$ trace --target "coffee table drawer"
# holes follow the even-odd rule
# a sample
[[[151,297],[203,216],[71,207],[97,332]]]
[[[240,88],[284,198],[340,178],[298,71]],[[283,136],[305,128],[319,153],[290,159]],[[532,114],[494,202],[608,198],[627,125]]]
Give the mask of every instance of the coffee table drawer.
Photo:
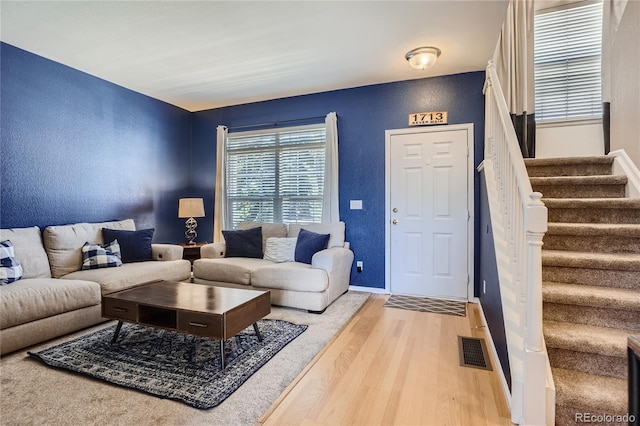
[[[202,336],[221,338],[222,336],[222,316],[216,315],[210,315],[183,311],[178,313],[178,330],[192,334]]]
[[[103,299],[103,316],[109,318],[121,319],[126,320],[137,321],[137,303],[128,301],[113,299]]]

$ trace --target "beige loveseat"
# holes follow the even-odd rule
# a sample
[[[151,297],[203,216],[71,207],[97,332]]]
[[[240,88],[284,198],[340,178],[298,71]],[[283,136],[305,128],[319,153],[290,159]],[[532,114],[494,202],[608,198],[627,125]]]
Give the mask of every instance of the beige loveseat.
[[[105,321],[101,316],[101,295],[110,293],[161,279],[178,281],[190,279],[190,262],[182,259],[182,246],[152,243],[152,261],[126,263],[119,267],[83,270],[81,249],[85,242],[103,244],[102,228],[135,231],[134,221],[129,219],[115,222],[91,223],[46,227],[42,239],[39,227],[0,229],[0,241],[10,240],[14,248],[15,258],[23,268],[23,278],[17,281],[0,286],[0,354],[4,354]]]
[[[239,288],[250,288],[260,290],[271,290],[271,304],[309,310],[313,312],[321,312],[338,297],[348,291],[351,271],[354,255],[345,239],[345,222],[325,224],[291,225],[248,222],[241,222],[237,229],[244,230],[260,226],[262,230],[263,247],[266,248],[268,238],[297,237],[301,229],[321,234],[330,234],[327,248],[314,254],[310,264],[292,261],[276,262],[262,258],[225,257],[225,242],[220,242],[206,245],[201,248],[201,259],[195,261],[193,267],[194,279],[196,283]]]

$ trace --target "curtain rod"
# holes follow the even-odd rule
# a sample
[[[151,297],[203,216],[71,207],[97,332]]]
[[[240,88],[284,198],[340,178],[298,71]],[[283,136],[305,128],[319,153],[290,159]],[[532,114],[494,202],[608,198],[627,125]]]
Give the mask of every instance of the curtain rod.
[[[277,126],[282,124],[295,122],[315,120],[318,119],[323,119],[327,116],[314,116],[316,117],[311,117],[295,119],[270,122],[260,123],[245,125],[228,127],[228,131],[248,128],[256,127],[273,126]]]

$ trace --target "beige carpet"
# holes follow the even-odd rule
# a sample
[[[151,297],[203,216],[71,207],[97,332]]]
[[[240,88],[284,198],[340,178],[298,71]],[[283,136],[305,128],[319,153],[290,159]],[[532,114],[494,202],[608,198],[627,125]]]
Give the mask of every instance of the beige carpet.
[[[305,311],[275,307],[267,318],[280,319],[295,323],[309,325],[308,330],[283,349],[222,404],[210,410],[199,410],[175,401],[162,399],[143,393],[45,366],[28,356],[26,349],[3,357],[0,361],[0,424],[4,426],[17,425],[193,425],[253,425],[263,412],[267,410],[280,394],[324,346],[342,327],[369,297],[370,293],[350,292],[337,299],[322,315],[310,314]],[[37,351],[114,323],[110,322],[27,349]]]

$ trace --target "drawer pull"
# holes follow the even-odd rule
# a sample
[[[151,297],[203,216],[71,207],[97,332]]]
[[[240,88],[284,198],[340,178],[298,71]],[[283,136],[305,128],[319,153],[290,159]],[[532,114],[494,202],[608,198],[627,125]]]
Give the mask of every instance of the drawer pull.
[[[188,324],[191,326],[205,328],[206,328],[209,326],[206,324],[194,322],[189,322]]]
[[[112,310],[118,312],[127,312],[128,310],[129,309],[117,307],[113,307]]]

